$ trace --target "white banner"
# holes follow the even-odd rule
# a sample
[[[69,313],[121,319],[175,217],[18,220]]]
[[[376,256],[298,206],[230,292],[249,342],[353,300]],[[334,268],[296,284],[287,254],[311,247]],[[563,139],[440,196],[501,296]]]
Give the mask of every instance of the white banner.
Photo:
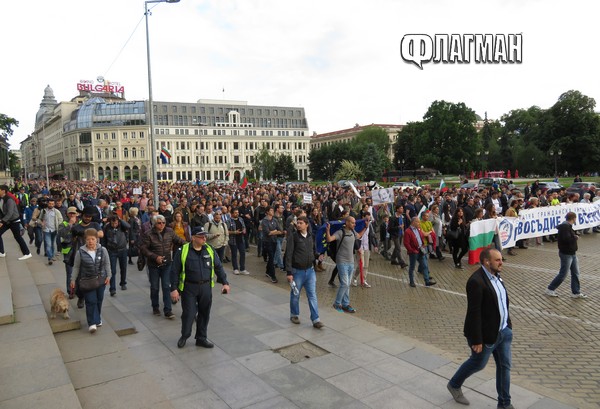
[[[310,193],[303,193],[303,203],[306,204],[311,204],[312,202],[312,194]]]
[[[393,187],[385,189],[376,189],[371,191],[371,195],[372,199],[374,205],[389,203],[394,203],[394,191]]]
[[[557,226],[566,220],[565,216],[569,212],[573,212],[577,214],[576,224],[573,226],[574,230],[579,230],[594,227],[600,225],[600,201],[591,204],[583,203],[578,203],[565,205],[536,208],[522,210],[517,218],[498,218],[498,229],[502,248],[509,248],[514,247],[517,240],[557,234]]]
[[[138,188],[133,188],[133,194],[136,195],[141,195],[142,193],[142,188],[140,187]]]

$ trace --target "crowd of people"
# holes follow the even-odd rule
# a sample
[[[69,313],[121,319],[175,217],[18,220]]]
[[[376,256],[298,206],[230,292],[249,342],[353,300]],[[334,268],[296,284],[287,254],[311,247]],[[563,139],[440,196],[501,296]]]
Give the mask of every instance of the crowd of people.
[[[154,314],[161,315],[159,295],[162,290],[162,314],[172,320],[172,265],[175,253],[182,245],[193,241],[193,229],[203,227],[209,245],[222,263],[230,263],[233,275],[248,275],[246,260],[252,243],[256,246],[257,256],[265,260],[265,276],[273,283],[278,282],[278,270],[289,280],[295,270],[307,272],[306,258],[311,258],[311,274],[322,271],[325,251],[286,255],[286,247],[298,251],[299,246],[289,246],[301,223],[315,246],[320,239],[326,242],[327,252],[336,265],[327,284],[339,289],[333,306],[339,311],[355,313],[349,299],[351,286],[371,287],[367,280],[370,258],[377,254],[403,269],[408,267],[409,285],[416,287],[415,268],[422,275],[425,287],[437,284],[429,272],[429,259],[445,260],[444,252],[451,256],[454,268],[463,269],[462,260],[468,250],[469,225],[474,220],[517,215],[521,209],[583,201],[590,202],[598,199],[594,187],[580,199],[577,193],[556,192],[549,194],[539,188],[539,182],[528,183],[522,191],[511,186],[493,186],[477,189],[450,188],[441,189],[425,185],[396,191],[392,202],[374,206],[368,187],[359,187],[359,195],[352,189],[331,185],[269,185],[251,184],[243,189],[237,185],[202,185],[191,182],[177,183],[159,182],[159,198],[154,201],[151,183],[123,181],[51,181],[48,187],[44,181],[17,182],[14,186],[0,186],[3,214],[0,226],[0,255],[4,256],[1,234],[10,229],[22,248],[23,257],[32,257],[23,237],[28,237],[30,245],[51,264],[61,257],[65,264],[67,289],[71,297],[79,296],[78,306],[83,307],[86,298],[71,289],[74,256],[85,243],[85,230],[92,228],[98,232],[97,241],[108,253],[109,294],[127,290],[127,264],[134,264],[135,257],[142,270],[146,265],[151,289],[151,305]],[[344,226],[330,235],[329,227],[321,238],[317,233],[335,222]],[[309,298],[314,296],[310,278],[293,280],[306,286]],[[319,322],[315,296],[311,320],[315,323]],[[550,236],[531,240],[537,245],[556,239]],[[527,241],[518,241],[516,248],[527,249]],[[291,320],[298,322],[297,309],[292,308]],[[305,203],[305,193],[311,193],[311,202]],[[501,250],[499,240],[495,237],[495,248]],[[355,230],[354,224],[358,221],[362,229]],[[506,253],[516,255],[515,248]]]

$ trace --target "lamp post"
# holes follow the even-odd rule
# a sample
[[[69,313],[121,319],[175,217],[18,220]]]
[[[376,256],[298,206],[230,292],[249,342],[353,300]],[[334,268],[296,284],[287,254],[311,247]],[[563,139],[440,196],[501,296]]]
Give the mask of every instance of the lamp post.
[[[147,56],[148,80],[148,91],[149,97],[148,102],[149,106],[148,108],[150,115],[150,135],[149,139],[151,144],[152,175],[153,187],[153,203],[157,209],[158,195],[157,167],[156,160],[156,146],[154,130],[153,98],[152,93],[151,63],[150,52],[149,28],[148,17],[150,13],[148,9],[148,4],[155,3],[160,3],[164,2],[169,3],[176,3],[181,0],[148,0],[144,2],[145,12],[146,34]]]
[[[553,156],[554,158],[554,175],[556,176],[558,175],[557,168],[557,164],[558,158],[562,155],[562,151],[560,149],[556,152],[552,150],[549,151],[550,156]]]

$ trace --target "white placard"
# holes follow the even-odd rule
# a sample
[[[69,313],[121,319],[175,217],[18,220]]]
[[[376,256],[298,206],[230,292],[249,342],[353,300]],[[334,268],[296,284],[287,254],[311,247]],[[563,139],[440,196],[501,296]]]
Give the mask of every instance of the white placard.
[[[311,204],[312,202],[312,194],[310,193],[303,193],[303,203],[306,204]]]

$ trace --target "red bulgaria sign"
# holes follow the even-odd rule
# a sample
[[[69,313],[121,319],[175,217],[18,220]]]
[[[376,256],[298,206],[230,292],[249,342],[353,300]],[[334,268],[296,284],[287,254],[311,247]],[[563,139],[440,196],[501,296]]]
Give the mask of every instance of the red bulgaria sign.
[[[103,77],[98,77],[97,82],[90,80],[80,80],[77,84],[77,91],[86,91],[106,93],[113,93],[124,94],[124,86],[117,82],[104,81]]]

